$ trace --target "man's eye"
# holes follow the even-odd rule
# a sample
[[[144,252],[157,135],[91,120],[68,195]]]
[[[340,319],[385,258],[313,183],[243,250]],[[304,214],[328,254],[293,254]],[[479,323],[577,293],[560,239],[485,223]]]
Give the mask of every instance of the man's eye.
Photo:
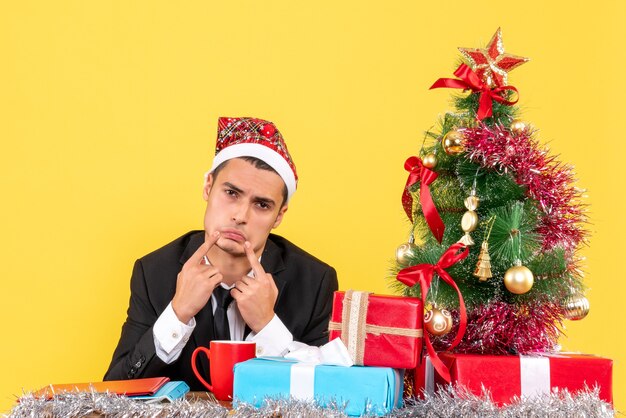
[[[268,203],[262,202],[258,202],[257,205],[259,207],[262,209],[270,209],[270,205]]]
[[[232,196],[236,196],[237,194],[238,193],[234,190],[230,189],[226,189],[225,192],[227,195]]]

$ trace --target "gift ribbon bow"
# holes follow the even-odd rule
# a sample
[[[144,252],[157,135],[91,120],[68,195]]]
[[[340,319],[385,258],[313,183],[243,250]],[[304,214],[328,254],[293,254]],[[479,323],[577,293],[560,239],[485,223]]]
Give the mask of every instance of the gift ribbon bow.
[[[357,365],[363,365],[366,334],[379,335],[381,334],[403,336],[415,338],[422,337],[423,333],[422,329],[415,329],[383,326],[379,326],[366,323],[370,292],[361,291],[347,290],[344,296],[342,310],[342,319],[341,323],[329,321],[329,330],[336,330],[341,331],[341,340],[345,345],[352,361]]]
[[[411,287],[419,283],[421,291],[421,299],[426,307],[426,298],[435,273],[445,282],[455,289],[458,295],[459,299],[460,322],[457,334],[449,349],[451,349],[458,345],[463,337],[467,326],[467,318],[465,304],[461,293],[453,278],[449,275],[445,269],[455,264],[469,255],[469,250],[463,243],[455,243],[446,250],[436,264],[421,264],[405,268],[398,273],[397,279],[404,284]],[[437,355],[430,341],[428,333],[425,333],[425,341],[428,353],[430,357],[434,367],[443,378],[448,382],[450,381],[450,374],[448,369]]]
[[[445,226],[440,216],[432,199],[429,186],[439,175],[423,165],[422,161],[419,157],[411,156],[405,162],[404,167],[409,173],[403,193],[402,198],[403,207],[409,219],[413,222],[413,215],[412,210],[413,200],[410,193],[410,187],[419,182],[420,182],[420,203],[427,223],[431,231],[440,244],[442,240]]]
[[[519,100],[510,101],[503,97],[503,93],[508,90],[519,94],[517,89],[512,86],[504,86],[491,89],[487,84],[482,81],[479,77],[470,67],[465,64],[461,64],[453,74],[460,79],[442,78],[438,79],[429,89],[440,88],[454,88],[469,89],[476,93],[480,94],[478,111],[477,112],[477,118],[481,120],[492,116],[492,102],[495,101],[508,106],[514,105]]]

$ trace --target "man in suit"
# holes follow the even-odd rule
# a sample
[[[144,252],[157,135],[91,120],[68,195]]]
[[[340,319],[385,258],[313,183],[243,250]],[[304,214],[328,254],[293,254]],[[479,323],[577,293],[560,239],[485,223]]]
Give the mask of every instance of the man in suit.
[[[206,178],[202,194],[207,203],[203,231],[191,232],[136,261],[131,280],[131,294],[127,316],[118,345],[104,380],[112,380],[159,376],[186,381],[193,390],[204,390],[190,368],[193,349],[217,339],[248,340],[257,342],[257,356],[285,354],[293,340],[319,346],[327,341],[327,328],[332,306],[332,294],[338,287],[335,270],[283,238],[269,232],[281,223],[297,184],[296,170],[281,134],[271,122],[253,118],[219,118],[216,157]],[[205,378],[209,379],[209,361],[201,356],[201,365]]]

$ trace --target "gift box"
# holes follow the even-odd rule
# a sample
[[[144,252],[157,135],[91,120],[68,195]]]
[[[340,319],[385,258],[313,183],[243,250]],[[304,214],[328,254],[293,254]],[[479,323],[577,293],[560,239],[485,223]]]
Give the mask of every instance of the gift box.
[[[481,395],[484,388],[489,391],[494,402],[501,405],[510,403],[515,396],[521,398],[550,393],[552,391],[566,389],[571,393],[598,386],[600,399],[612,404],[612,360],[591,355],[568,353],[537,355],[499,356],[493,355],[439,353],[440,358],[450,371],[452,384],[463,386],[474,394]],[[416,370],[415,379],[416,394],[420,394],[420,389],[429,394],[448,384],[433,368],[426,355]]]
[[[345,413],[351,416],[360,416],[366,413],[383,415],[389,413],[392,409],[402,407],[403,372],[389,368],[352,366],[348,367],[306,364],[280,358],[256,358],[234,365],[234,403],[245,402],[258,407],[262,406],[264,399],[292,398],[304,400],[315,400],[321,407],[335,401],[339,405],[347,404]]]
[[[422,349],[422,342],[423,306],[420,298],[395,296],[377,295],[349,290],[345,292],[335,292],[334,297],[331,321],[329,325],[329,340],[340,337],[345,344],[355,365],[375,366],[408,369],[416,368]]]

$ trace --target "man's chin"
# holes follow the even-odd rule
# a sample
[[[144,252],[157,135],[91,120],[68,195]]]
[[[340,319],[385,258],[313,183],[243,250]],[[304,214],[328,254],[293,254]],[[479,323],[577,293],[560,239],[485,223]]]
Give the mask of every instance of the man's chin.
[[[236,241],[228,239],[220,238],[215,245],[223,251],[233,256],[245,256],[245,251],[243,243],[240,243]]]

